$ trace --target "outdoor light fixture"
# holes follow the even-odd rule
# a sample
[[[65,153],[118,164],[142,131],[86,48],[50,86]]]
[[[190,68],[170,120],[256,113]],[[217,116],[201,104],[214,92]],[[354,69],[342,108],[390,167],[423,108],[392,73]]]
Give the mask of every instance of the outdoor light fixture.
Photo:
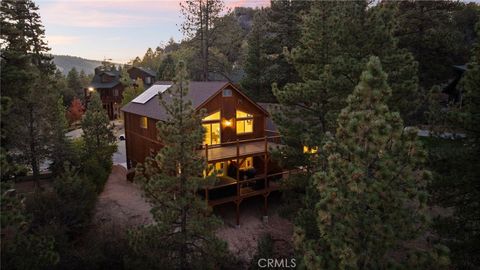
[[[227,127],[231,127],[232,125],[232,121],[228,120],[224,120],[224,125]]]
[[[93,92],[94,90],[94,88],[93,87],[89,87],[88,90],[89,92]]]

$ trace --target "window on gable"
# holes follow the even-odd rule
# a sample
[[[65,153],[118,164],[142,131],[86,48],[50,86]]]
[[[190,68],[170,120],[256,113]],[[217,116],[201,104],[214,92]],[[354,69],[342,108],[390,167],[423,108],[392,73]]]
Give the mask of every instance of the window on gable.
[[[204,121],[220,121],[220,111],[218,111],[216,112],[211,114],[206,116],[206,117],[201,120]]]
[[[232,95],[232,90],[230,89],[224,89],[222,93],[223,97],[231,97]]]
[[[147,129],[148,127],[148,121],[147,117],[141,117],[140,120],[140,127],[144,129]]]
[[[239,110],[237,110],[236,113],[236,134],[252,133],[253,131],[253,121],[254,123],[253,115]]]

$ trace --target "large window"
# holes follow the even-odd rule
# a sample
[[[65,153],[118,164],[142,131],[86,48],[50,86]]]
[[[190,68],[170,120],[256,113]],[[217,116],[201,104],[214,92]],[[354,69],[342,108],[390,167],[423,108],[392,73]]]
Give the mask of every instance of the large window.
[[[252,133],[253,131],[253,124],[254,120],[253,119],[253,115],[239,110],[237,110],[236,113],[236,133],[239,134]]]
[[[203,126],[205,130],[205,136],[203,144],[205,145],[206,144],[211,145],[220,144],[221,135],[220,134],[220,123],[209,123],[205,124],[204,122]]]
[[[206,144],[211,145],[220,144],[221,142],[220,118],[221,119],[220,111],[208,115],[202,119],[203,124],[202,124],[205,130],[205,135],[203,143],[204,146]]]

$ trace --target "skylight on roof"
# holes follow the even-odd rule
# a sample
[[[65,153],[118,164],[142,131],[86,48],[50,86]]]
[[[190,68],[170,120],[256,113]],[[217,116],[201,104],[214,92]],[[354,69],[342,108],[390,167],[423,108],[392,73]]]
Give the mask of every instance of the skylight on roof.
[[[152,86],[146,90],[141,94],[134,99],[133,98],[132,102],[141,104],[145,104],[147,102],[159,93],[162,93],[168,89],[171,85],[154,85]]]

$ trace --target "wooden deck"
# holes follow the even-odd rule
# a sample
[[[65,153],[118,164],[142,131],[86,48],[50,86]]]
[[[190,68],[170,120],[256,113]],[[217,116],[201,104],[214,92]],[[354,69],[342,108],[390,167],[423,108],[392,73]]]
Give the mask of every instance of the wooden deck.
[[[206,149],[198,150],[203,157],[208,156],[208,162],[212,162],[233,159],[237,158],[237,145],[228,145],[226,146],[219,146],[221,147],[209,146],[208,149],[208,155],[205,150]],[[253,142],[239,144],[238,149],[238,158],[249,156],[261,155],[265,153],[265,143],[261,141]],[[281,145],[269,142],[267,145],[267,151],[269,147],[275,148]]]
[[[267,215],[268,202],[267,201],[269,194],[273,191],[279,190],[280,186],[280,181],[290,175],[291,171],[287,171],[270,174],[260,174],[250,179],[240,179],[239,170],[237,170],[237,174],[235,178],[228,177],[217,182],[216,185],[205,187],[201,194],[204,198],[207,204],[212,207],[223,204],[232,203],[236,204],[237,225],[240,224],[239,208],[241,203],[244,199],[256,196],[260,196],[264,197],[264,216]],[[268,172],[269,149],[281,147],[280,140],[280,136],[267,136],[259,138],[232,142],[227,142],[212,146],[204,145],[203,148],[198,150],[200,155],[206,158],[208,164],[230,160],[236,160],[237,164],[241,164],[245,157],[262,156],[264,161],[264,165],[263,172]]]
[[[267,153],[269,148],[274,148],[281,147],[281,144],[279,144],[279,140],[280,136],[273,136],[269,137],[266,137],[255,139],[222,143],[217,145],[206,145],[200,150],[198,150],[200,155],[206,158],[209,163],[246,157],[249,156],[263,155]]]

